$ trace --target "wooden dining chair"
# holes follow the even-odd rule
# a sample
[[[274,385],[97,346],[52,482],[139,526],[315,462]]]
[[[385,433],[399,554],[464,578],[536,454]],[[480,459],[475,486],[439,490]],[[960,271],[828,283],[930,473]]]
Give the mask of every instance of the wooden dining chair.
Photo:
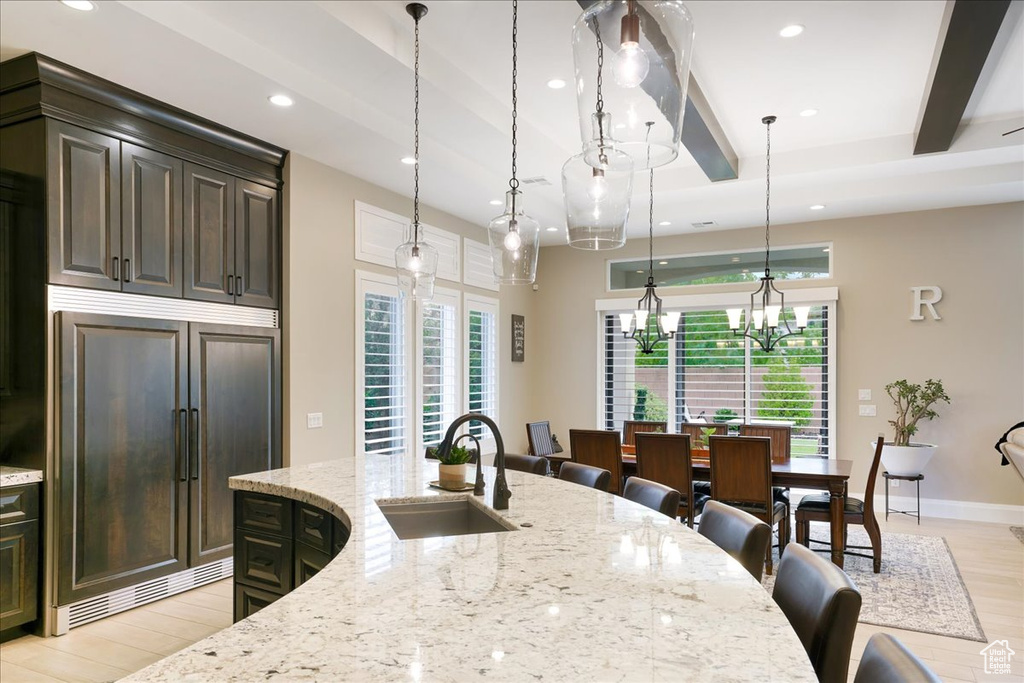
[[[636,437],[636,460],[638,477],[660,483],[680,492],[680,505],[676,516],[684,518],[692,529],[695,515],[699,514],[709,496],[701,494],[695,495],[693,491],[692,466],[689,434],[672,434],[638,433]]]
[[[763,437],[743,437],[711,436],[710,441],[710,470],[712,498],[718,501],[745,511],[774,528],[778,524],[780,557],[784,552],[789,536],[787,509],[785,504],[773,501],[770,440]],[[773,566],[770,544],[766,554],[766,572],[771,575]]]
[[[635,438],[637,433],[665,433],[667,430],[667,422],[661,421],[627,421],[623,422],[623,439],[622,443],[625,445],[635,445]]]
[[[728,425],[716,423],[695,423],[687,422],[679,425],[679,433],[690,436],[691,450],[701,444],[705,429],[714,429],[713,435],[724,436],[728,434]],[[711,491],[710,482],[698,480],[694,482],[694,489],[698,494],[710,496]]]
[[[880,573],[882,557],[882,549],[880,529],[874,513],[874,493],[885,436],[880,435],[877,440],[863,500],[847,496],[844,514],[844,529],[843,538],[847,538],[845,525],[856,524],[864,526],[870,541],[871,546],[855,546],[847,544],[843,550],[847,554],[871,558],[873,562],[873,573]],[[796,541],[810,548],[810,521],[829,522],[831,518],[830,511],[831,498],[828,493],[805,495],[797,506],[795,517]],[[871,550],[871,556],[849,551],[850,550]],[[813,541],[828,546],[827,542]]]
[[[570,429],[570,441],[571,461],[578,463],[608,470],[612,476],[608,489],[610,493],[620,494],[622,489],[622,477],[623,471],[620,435],[617,431],[595,430],[576,430]]]
[[[781,464],[789,461],[791,456],[791,443],[792,427],[788,425],[742,424],[739,428],[739,436],[768,437],[771,441],[771,455],[773,464]]]

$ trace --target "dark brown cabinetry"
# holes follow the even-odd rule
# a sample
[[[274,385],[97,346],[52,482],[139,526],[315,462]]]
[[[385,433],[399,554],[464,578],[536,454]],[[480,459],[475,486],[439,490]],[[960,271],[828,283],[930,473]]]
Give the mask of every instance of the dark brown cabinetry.
[[[234,611],[236,623],[286,594],[314,576],[343,549],[349,535],[348,528],[332,515],[314,506],[271,495],[240,491],[235,491],[235,508],[234,578],[235,582]]]
[[[177,297],[182,297],[182,190],[183,162],[174,157],[124,142],[121,147],[122,217],[121,243],[122,291],[126,292]]]
[[[36,620],[38,614],[38,580],[40,531],[39,526],[39,483],[0,489],[0,632]]]
[[[231,476],[280,466],[280,357],[279,330],[222,326],[65,312],[60,314],[60,460],[61,464],[58,604],[65,604],[230,556],[232,499],[226,480]]]
[[[246,305],[277,308],[278,298],[280,238],[278,192],[256,183],[240,181],[236,182],[234,290],[237,302]]]

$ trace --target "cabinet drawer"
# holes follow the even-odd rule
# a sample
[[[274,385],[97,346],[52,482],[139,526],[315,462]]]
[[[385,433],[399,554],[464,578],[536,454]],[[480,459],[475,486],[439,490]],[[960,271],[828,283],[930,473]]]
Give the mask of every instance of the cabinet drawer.
[[[39,484],[34,484],[6,487],[0,490],[0,524],[6,524],[26,521],[38,518],[39,510]]]
[[[260,533],[238,530],[235,536],[234,556],[235,560],[234,572],[235,580],[239,582],[280,594],[287,593],[292,587],[292,557],[293,545],[290,539]]]
[[[335,518],[325,511],[315,507],[300,503],[295,503],[295,518],[294,539],[298,542],[325,553],[330,553],[332,545],[332,522]]]
[[[235,526],[240,529],[258,531],[285,536],[291,536],[292,531],[292,501],[284,498],[249,492],[238,491],[235,495]]]
[[[332,557],[329,553],[312,549],[304,544],[298,543],[295,547],[295,568],[294,566],[295,587],[297,587],[310,579],[325,567],[330,561]]]
[[[280,599],[281,595],[244,585],[236,583],[234,598],[234,622],[237,622],[257,612],[264,607]]]
[[[333,534],[333,539],[332,556],[336,556],[345,546],[349,538],[350,533],[348,527],[339,519],[332,517]]]

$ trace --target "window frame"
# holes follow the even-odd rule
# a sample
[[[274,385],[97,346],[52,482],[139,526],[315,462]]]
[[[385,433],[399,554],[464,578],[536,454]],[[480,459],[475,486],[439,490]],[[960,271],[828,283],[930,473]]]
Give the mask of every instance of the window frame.
[[[461,362],[464,374],[462,383],[464,388],[463,401],[463,407],[466,413],[470,412],[470,389],[469,385],[470,377],[470,316],[472,310],[493,314],[495,322],[494,357],[494,414],[492,418],[496,423],[500,415],[501,365],[500,355],[501,351],[501,329],[500,304],[497,298],[468,293],[463,293],[463,357]],[[484,454],[491,454],[496,452],[496,442],[493,436],[481,440],[481,449]]]

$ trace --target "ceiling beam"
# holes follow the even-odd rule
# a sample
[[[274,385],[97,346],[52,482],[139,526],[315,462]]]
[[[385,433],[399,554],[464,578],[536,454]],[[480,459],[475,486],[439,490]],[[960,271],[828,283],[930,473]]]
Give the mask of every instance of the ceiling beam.
[[[738,158],[691,71],[689,75],[681,140],[682,144],[698,164],[711,182],[738,179]],[[640,87],[657,101],[665,101],[655,95],[662,88],[679,88],[674,71],[664,68],[659,69],[656,60],[652,60],[650,75]],[[660,59],[660,64],[666,66],[674,63],[668,41],[658,34],[649,35]],[[576,0],[584,11],[598,0]],[[665,112],[666,118],[673,120],[677,112]]]
[[[952,6],[945,33],[937,47],[932,74],[915,140],[914,155],[948,151],[967,106],[978,82],[1010,4],[1010,0],[951,0]]]

